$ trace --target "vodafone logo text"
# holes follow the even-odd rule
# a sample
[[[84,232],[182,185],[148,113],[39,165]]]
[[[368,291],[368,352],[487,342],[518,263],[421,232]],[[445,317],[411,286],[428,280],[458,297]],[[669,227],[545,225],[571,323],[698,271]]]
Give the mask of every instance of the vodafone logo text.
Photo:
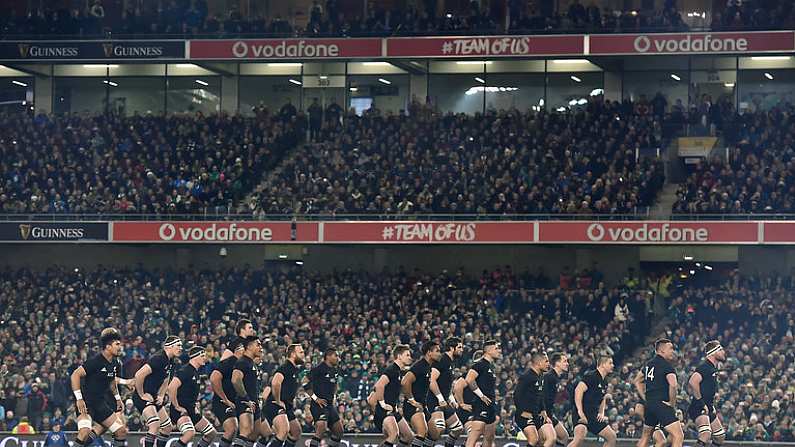
[[[338,45],[318,43],[304,40],[292,41],[282,40],[280,41],[238,41],[233,44],[232,49],[233,55],[237,58],[287,58],[340,57],[340,49]]]
[[[708,34],[699,35],[687,34],[683,36],[665,36],[641,35],[635,38],[633,44],[635,52],[642,53],[699,53],[706,52],[710,53],[715,52],[743,52],[748,51],[748,39],[741,37],[736,38],[715,36]]]
[[[215,224],[200,226],[192,226],[184,224],[177,225],[170,223],[163,223],[158,230],[158,235],[161,241],[192,242],[219,241],[243,241],[247,242],[270,241],[273,239],[273,234],[271,229],[267,227],[241,227],[234,223],[226,224]]]
[[[709,242],[709,229],[702,227],[695,227],[683,228],[673,227],[667,223],[645,223],[639,226],[623,227],[618,224],[610,224],[606,225],[599,223],[594,223],[587,227],[587,239],[593,242],[627,242],[632,243],[655,242]]]

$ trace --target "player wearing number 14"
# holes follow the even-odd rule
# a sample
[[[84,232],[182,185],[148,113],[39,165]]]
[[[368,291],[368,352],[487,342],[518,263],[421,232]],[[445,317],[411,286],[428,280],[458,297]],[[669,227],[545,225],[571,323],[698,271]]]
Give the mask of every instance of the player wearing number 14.
[[[677,378],[676,373],[672,365],[675,355],[675,349],[673,343],[667,339],[660,339],[655,342],[655,357],[647,363],[643,370],[643,379],[635,382],[641,399],[645,401],[644,426],[641,438],[638,442],[638,447],[646,447],[653,432],[659,424],[669,435],[671,447],[683,447],[684,435],[682,425],[676,415]]]

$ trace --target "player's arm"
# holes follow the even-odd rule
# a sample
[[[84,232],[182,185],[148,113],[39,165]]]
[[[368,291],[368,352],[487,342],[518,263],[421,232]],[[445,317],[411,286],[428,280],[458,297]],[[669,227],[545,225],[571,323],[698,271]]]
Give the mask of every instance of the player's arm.
[[[384,402],[384,394],[385,388],[390,382],[389,376],[382,374],[376,383],[374,389],[373,399],[384,409],[388,411],[392,410],[391,405]]]
[[[86,375],[86,371],[83,366],[79,366],[70,376],[71,387],[74,395],[76,399],[76,404],[79,414],[86,414],[87,412],[86,404],[82,395],[81,386],[81,381]]]
[[[225,360],[230,357],[234,355],[234,354],[230,349],[226,348],[225,348],[219,361],[221,361]]]
[[[464,398],[463,396],[464,390],[467,385],[466,380],[459,378],[454,381],[452,389],[453,396],[455,401],[460,402],[460,405],[468,405],[464,403]]]
[[[135,390],[138,395],[142,400],[150,402],[153,401],[153,396],[152,396],[145,392],[143,387],[146,377],[152,373],[152,370],[149,364],[145,364],[134,374]]]
[[[588,388],[587,384],[581,380],[575,388],[575,393],[574,397],[575,405],[578,415],[580,419],[587,422],[587,418],[584,412],[583,403],[583,397]]]
[[[169,383],[167,390],[172,407],[182,414],[188,413],[186,409],[180,405],[177,399],[177,392],[180,387],[182,383],[179,377],[173,377]]]
[[[231,380],[237,395],[240,399],[248,399],[248,394],[245,388],[243,381],[243,372],[238,369],[233,369],[232,376]]]
[[[692,392],[694,398],[698,401],[702,401],[702,395],[700,385],[703,379],[699,372],[694,372],[690,377],[688,384]]]
[[[228,406],[233,407],[233,405],[229,399],[226,395],[223,389],[222,380],[222,373],[217,369],[212,371],[210,378],[211,387],[214,393]]]
[[[632,381],[633,384],[638,392],[641,401],[645,404],[645,391],[646,391],[644,375],[642,371],[639,371],[635,376]]]
[[[303,387],[305,391],[310,397],[313,401],[317,403],[320,407],[324,407],[328,404],[326,400],[318,397],[314,392],[313,388],[313,384],[318,382],[320,379],[320,372],[318,368],[313,368],[310,372],[308,380]],[[336,389],[336,382],[334,386]]]
[[[438,379],[440,375],[440,371],[435,368],[431,369],[430,377],[429,388],[436,398],[440,406],[447,406],[445,398],[442,394],[438,384]]]
[[[122,412],[123,406],[121,397],[118,389],[119,379],[121,379],[117,377],[112,381],[111,381],[109,386],[113,396],[116,401],[117,405],[117,410]]]
[[[601,400],[599,411],[599,415],[601,418],[605,418],[606,402],[606,397],[603,397],[602,402]]]
[[[283,407],[284,405],[281,400],[281,392],[282,384],[284,379],[284,375],[280,372],[276,372],[273,377],[271,382],[271,386],[272,390],[271,391],[273,398],[275,404]]]
[[[672,372],[666,375],[666,379],[669,385],[669,402],[670,406],[675,408],[676,404],[677,392],[677,387],[678,387],[676,374]]]
[[[406,398],[407,402],[415,406],[418,404],[414,396],[413,397],[412,384],[416,381],[416,377],[413,371],[408,371],[404,376],[401,382],[401,390],[403,394]]]
[[[487,397],[484,394],[479,388],[477,384],[476,380],[479,374],[474,368],[469,369],[465,378],[467,384],[474,394],[485,403],[490,406],[491,400]]]

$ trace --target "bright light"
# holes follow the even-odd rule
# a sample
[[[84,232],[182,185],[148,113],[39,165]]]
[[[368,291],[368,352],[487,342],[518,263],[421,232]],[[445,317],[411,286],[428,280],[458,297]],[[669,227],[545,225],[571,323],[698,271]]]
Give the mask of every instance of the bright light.
[[[267,66],[272,67],[302,67],[303,63],[268,63]]]
[[[383,78],[379,78],[378,81],[387,85],[391,85],[392,83],[392,82]]]
[[[281,254],[277,256],[279,257],[277,258],[282,259],[287,259],[288,256],[284,254]]]
[[[197,79],[196,78],[195,82],[203,86],[207,86],[210,84],[205,81]]]
[[[709,265],[705,265],[704,268],[709,271],[712,271],[713,269],[713,267]]]
[[[545,102],[544,98],[540,98],[539,101],[539,106],[542,107],[544,106]]]
[[[771,73],[767,72],[765,72],[764,75],[767,79],[772,80],[774,79],[774,77]]]
[[[693,256],[688,255],[684,255],[684,257],[683,257],[685,261],[692,261],[694,259]]]
[[[103,80],[103,84],[104,83],[114,87],[118,86],[118,84],[112,81]]]
[[[726,88],[733,88],[735,85],[735,83],[728,82],[724,83],[724,85]]]
[[[484,81],[483,79],[479,77],[475,77],[474,79],[478,82],[481,83],[485,83],[485,79]]]
[[[792,56],[755,56],[750,58],[753,60],[758,61],[777,61],[790,60]]]
[[[695,270],[691,270],[689,271],[690,275],[694,275],[695,274]]]
[[[376,62],[363,62],[362,64],[365,66],[390,66],[392,65],[388,62],[378,61]]]
[[[294,79],[289,79],[289,82],[296,85],[301,85],[303,84],[299,81]]]
[[[295,263],[300,266],[304,265],[304,262],[302,261],[296,261]]]
[[[457,61],[456,64],[461,65],[489,65],[493,62],[491,61]]]
[[[117,68],[120,66],[113,64],[86,64],[82,66],[85,68]]]
[[[553,60],[553,63],[558,64],[578,64],[589,63],[589,60],[583,59],[564,59],[560,60]]]
[[[577,101],[578,106],[579,105],[583,105],[587,104],[588,100],[584,98],[581,98],[581,99]]]
[[[22,87],[26,87],[29,85],[27,84],[16,80],[12,80],[11,83]]]
[[[570,78],[574,81],[578,83],[582,82],[582,80],[578,77],[574,75],[571,75]]]
[[[468,89],[465,93],[467,95],[473,95],[479,93],[485,92],[489,93],[504,92],[516,91],[520,89],[517,87],[507,87],[485,86],[473,86]]]
[[[566,107],[560,106],[562,107],[557,108],[556,110],[559,112],[565,112],[567,110]]]
[[[575,99],[571,99],[573,100],[570,100],[568,104],[571,106],[573,106],[577,104],[577,100]]]
[[[327,80],[328,78],[329,77],[325,75],[321,75],[320,74],[319,79],[323,80]]]
[[[188,63],[179,63],[181,64],[176,64],[176,67],[181,68],[196,68],[198,67],[194,64]]]
[[[596,96],[603,95],[604,93],[604,89],[598,88],[599,89],[595,89],[590,92],[589,96]]]
[[[681,77],[679,77],[679,76],[675,74],[671,74],[670,77],[676,81],[681,81]]]
[[[447,17],[448,19],[453,17],[454,16],[450,13],[447,13],[446,15],[446,19]]]
[[[352,92],[357,92],[358,90],[358,88],[356,87],[351,87],[348,89]]]

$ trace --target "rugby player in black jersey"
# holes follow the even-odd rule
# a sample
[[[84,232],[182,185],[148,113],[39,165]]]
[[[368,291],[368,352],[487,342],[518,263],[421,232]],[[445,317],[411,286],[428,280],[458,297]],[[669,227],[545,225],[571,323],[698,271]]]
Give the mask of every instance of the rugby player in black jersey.
[[[123,366],[118,359],[122,352],[121,334],[114,328],[106,328],[101,332],[99,342],[101,351],[89,359],[71,374],[71,386],[75,397],[77,414],[76,418],[78,430],[75,443],[79,447],[85,447],[91,443],[106,430],[111,432],[113,438],[112,447],[126,447],[127,428],[126,423],[122,415],[122,403],[118,388],[119,375]]]
[[[210,381],[213,392],[212,406],[212,410],[217,419],[222,423],[223,433],[219,443],[219,447],[230,447],[235,437],[238,427],[236,411],[236,407],[234,403],[236,396],[235,390],[232,384],[232,373],[237,362],[242,357],[245,346],[241,343],[234,343],[234,355],[220,361],[216,369],[211,372]]]
[[[311,370],[308,383],[304,387],[311,399],[310,410],[315,426],[315,433],[310,441],[310,447],[319,447],[322,439],[328,435],[327,447],[339,447],[343,432],[343,427],[341,419],[335,404],[336,402],[337,384],[339,377],[338,363],[339,359],[337,351],[331,347],[324,351],[323,361]]]
[[[225,347],[220,360],[222,361],[234,355],[235,352],[238,345],[243,344],[245,340],[249,337],[256,335],[252,322],[247,319],[239,319],[235,325],[235,334],[228,336],[225,343]]]
[[[402,378],[401,383],[402,392],[405,398],[403,405],[403,416],[407,418],[415,436],[411,444],[415,447],[430,447],[431,441],[426,439],[428,430],[425,403],[427,399],[430,381],[431,367],[442,357],[438,342],[430,341],[423,344],[422,349],[422,358],[415,362]]]
[[[471,366],[466,376],[466,381],[468,386],[476,396],[472,404],[472,420],[470,424],[471,429],[467,438],[466,447],[474,447],[482,435],[484,439],[482,447],[493,447],[493,438],[486,436],[489,432],[493,432],[498,416],[498,408],[496,402],[496,377],[494,371],[494,362],[501,357],[501,347],[499,342],[495,340],[485,341],[482,357]]]
[[[208,447],[213,441],[217,434],[213,426],[201,413],[198,408],[198,395],[204,390],[205,384],[200,375],[199,371],[207,362],[206,348],[199,346],[192,346],[188,352],[189,362],[179,369],[168,385],[168,393],[171,404],[170,417],[175,422],[180,435],[178,442],[178,447],[186,447],[193,439],[197,433],[201,433],[202,437],[198,443],[198,447]]]
[[[655,356],[645,366],[642,372],[644,380],[635,382],[641,399],[644,404],[644,425],[641,437],[637,445],[641,447],[646,447],[653,432],[658,425],[662,427],[670,437],[671,447],[683,447],[684,435],[682,425],[675,413],[678,383],[676,373],[672,364],[675,357],[675,349],[673,343],[667,339],[660,339],[655,342]]]
[[[163,350],[150,357],[144,365],[134,375],[135,389],[133,396],[133,401],[141,416],[144,423],[147,427],[147,432],[144,439],[144,447],[154,447],[157,443],[159,447],[164,447],[168,436],[172,430],[172,422],[164,403],[168,385],[179,357],[182,352],[182,342],[180,338],[172,335],[165,338],[162,346]]]
[[[545,373],[549,370],[549,360],[547,354],[542,350],[536,350],[531,355],[530,365],[525,373],[521,375],[515,389],[514,398],[516,408],[514,419],[516,425],[524,434],[529,446],[535,446],[541,439],[544,447],[550,447],[554,446],[556,438],[553,426],[546,412],[545,407],[543,378]]]
[[[301,434],[301,427],[295,415],[294,401],[299,387],[298,377],[304,362],[304,350],[300,344],[292,344],[287,347],[287,360],[275,371],[271,380],[271,391],[266,405],[264,414],[274,431],[274,439],[270,442],[270,447],[293,447]]]
[[[715,397],[717,389],[718,365],[726,360],[725,352],[719,341],[714,340],[706,343],[704,350],[704,360],[695,369],[689,379],[688,383],[692,398],[688,411],[688,415],[696,424],[698,431],[697,446],[705,446],[712,440],[713,445],[720,446],[725,440],[725,432],[715,406]]]
[[[433,441],[439,440],[446,429],[448,433],[444,447],[453,447],[463,432],[464,426],[456,413],[457,401],[453,393],[453,368],[456,361],[463,355],[464,347],[460,338],[456,337],[451,337],[444,341],[445,352],[441,356],[440,360],[432,366],[426,408],[430,413],[430,420],[428,426],[428,436]]]
[[[604,447],[615,447],[617,435],[610,425],[605,413],[606,401],[605,396],[608,385],[605,378],[614,371],[614,363],[611,356],[603,354],[597,357],[597,369],[586,372],[576,386],[574,399],[575,405],[572,416],[576,423],[574,431],[574,438],[568,447],[578,447],[583,441],[589,431],[605,440]]]
[[[374,412],[374,421],[377,428],[381,430],[385,438],[382,447],[392,447],[399,441],[401,446],[407,446],[413,441],[413,433],[408,423],[401,414],[398,407],[398,403],[401,391],[401,381],[403,374],[403,370],[410,366],[412,359],[409,345],[399,345],[394,348],[392,353],[393,361],[382,372],[367,400]]]
[[[561,377],[568,372],[569,364],[567,354],[557,352],[550,355],[550,363],[551,369],[544,377],[543,385],[544,387],[544,406],[547,414],[554,428],[556,437],[556,444],[561,445],[567,445],[569,438],[568,432],[564,424],[556,417],[554,409],[555,401],[558,393],[561,389]]]
[[[238,420],[238,434],[232,444],[238,447],[252,447],[259,437],[261,426],[258,422],[261,418],[260,397],[260,375],[257,363],[262,354],[262,344],[256,336],[251,335],[245,338],[243,355],[236,363],[232,372],[232,384],[235,390],[235,400],[234,405]]]

